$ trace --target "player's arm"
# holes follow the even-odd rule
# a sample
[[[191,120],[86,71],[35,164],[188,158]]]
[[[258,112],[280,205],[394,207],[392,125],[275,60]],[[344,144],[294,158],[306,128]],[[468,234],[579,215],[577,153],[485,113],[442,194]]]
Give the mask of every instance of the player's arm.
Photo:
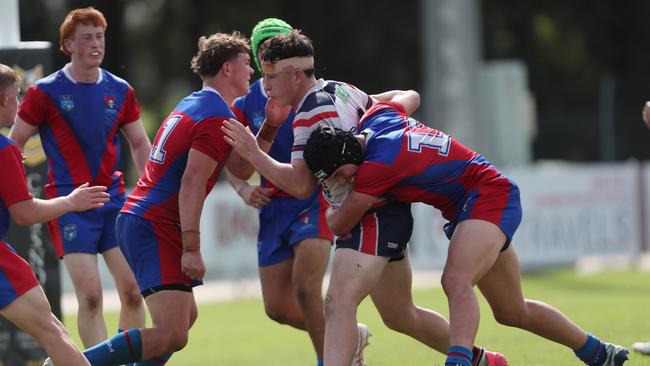
[[[38,131],[38,127],[30,124],[26,122],[17,116],[15,122],[10,131],[8,137],[13,140],[20,150],[23,151],[26,143],[28,139]]]
[[[32,198],[14,203],[8,207],[11,216],[14,222],[21,225],[27,225],[48,222],[66,213],[74,211],[85,211],[91,209],[102,207],[104,203],[111,197],[105,192],[107,187],[101,186],[92,186],[91,188],[87,182],[77,188],[67,196],[46,200],[36,198]]]
[[[233,177],[243,180],[249,179],[256,170],[255,166],[253,165],[239,154],[238,150],[233,150],[228,158],[225,166],[228,173]],[[274,138],[277,133],[278,128],[272,126],[265,120],[262,125],[256,137],[255,135],[256,142],[261,151],[267,154],[271,147]]]
[[[199,231],[200,218],[205,198],[207,183],[218,163],[213,158],[202,152],[196,149],[192,148],[189,153],[185,170],[181,180],[179,195],[179,209],[181,226],[182,232],[191,231]],[[196,247],[188,248],[189,249],[200,249],[200,243],[196,243]]]
[[[121,129],[129,144],[133,161],[140,176],[144,174],[146,163],[150,154],[152,145],[147,135],[141,120],[138,120],[124,125]]]
[[[642,113],[643,119],[648,128],[650,128],[650,101],[647,101],[644,106]]]
[[[350,232],[359,222],[365,213],[371,208],[374,203],[378,201],[378,197],[354,191],[352,191],[346,198],[340,207],[336,209],[330,206],[327,211],[326,215],[328,224],[333,233],[338,236],[344,235]]]
[[[224,121],[223,130],[225,134],[224,138],[233,148],[237,153],[253,165],[258,172],[280,189],[296,197],[303,199],[308,197],[313,191],[318,183],[316,179],[311,173],[303,159],[293,159],[291,164],[281,163],[275,160],[262,150],[258,144],[256,138],[251,131],[235,120]]]
[[[270,196],[273,192],[273,188],[267,188],[256,185],[249,184],[248,181],[241,179],[233,175],[226,169],[227,180],[233,188],[246,204],[256,208],[259,208],[269,203],[271,199]]]
[[[419,107],[420,103],[420,94],[413,90],[392,90],[383,93],[372,95],[370,96],[373,98],[380,101],[390,101],[399,103],[404,107],[406,114],[412,114]]]
[[[265,106],[265,118],[256,136],[256,141],[259,149],[267,154],[273,143],[275,137],[280,127],[287,119],[291,111],[291,107],[280,106],[274,98],[269,98]],[[235,149],[231,154],[226,164],[227,171],[232,175],[240,179],[245,180],[249,179],[255,171],[255,167],[246,159],[239,154],[239,150]],[[235,113],[240,120],[245,120],[243,114]],[[238,121],[236,121],[243,125],[245,124]]]
[[[182,271],[189,277],[195,280],[201,280],[205,272],[205,267],[200,252],[200,219],[205,199],[207,183],[218,164],[216,160],[204,153],[192,147],[189,153],[185,170],[181,180],[179,195],[179,210],[182,238],[183,252],[181,260]]]

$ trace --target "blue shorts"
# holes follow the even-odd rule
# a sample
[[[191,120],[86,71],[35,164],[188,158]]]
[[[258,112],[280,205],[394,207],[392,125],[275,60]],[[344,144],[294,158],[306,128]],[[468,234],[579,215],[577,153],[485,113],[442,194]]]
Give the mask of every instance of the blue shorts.
[[[413,217],[411,211],[411,204],[392,202],[377,208],[369,210],[362,218],[360,222],[353,228],[351,232],[338,238],[336,242],[336,248],[347,248],[356,250],[360,252],[376,256],[389,257],[390,261],[394,261],[403,259],[406,248],[412,234],[413,228]]]
[[[21,257],[20,257],[10,245],[0,240],[0,309],[3,309],[16,299],[39,284],[29,264]]]
[[[124,194],[119,194],[111,197],[110,201],[106,202],[103,207],[83,212],[72,212],[64,215],[48,223],[48,229],[54,248],[61,259],[65,254],[74,253],[85,253],[96,254],[104,252],[117,246],[115,235],[115,220],[118,213],[124,203],[126,198]]]
[[[145,297],[155,292],[168,289],[186,291],[191,291],[192,287],[202,284],[202,281],[195,281],[185,275],[181,270],[182,243],[180,227],[176,225],[152,221],[138,216],[126,213],[120,213],[117,217],[115,227],[117,241],[131,269],[135,275],[140,291]]]
[[[260,227],[258,235],[258,265],[262,267],[277,264],[293,256],[293,246],[306,239],[321,238],[333,241],[333,235],[326,221],[325,212],[328,206],[321,193],[321,189],[317,189],[309,198],[302,200],[292,197],[272,197],[271,202],[260,209],[259,218]]]

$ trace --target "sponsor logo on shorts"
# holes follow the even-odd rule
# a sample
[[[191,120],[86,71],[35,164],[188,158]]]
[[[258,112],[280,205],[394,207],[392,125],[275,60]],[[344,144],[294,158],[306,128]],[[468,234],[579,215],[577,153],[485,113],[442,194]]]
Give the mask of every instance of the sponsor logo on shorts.
[[[63,228],[63,235],[65,240],[70,241],[74,240],[77,236],[77,228],[76,224],[66,224]]]
[[[399,247],[399,244],[391,242],[388,242],[387,245],[387,247],[391,249],[395,249]]]

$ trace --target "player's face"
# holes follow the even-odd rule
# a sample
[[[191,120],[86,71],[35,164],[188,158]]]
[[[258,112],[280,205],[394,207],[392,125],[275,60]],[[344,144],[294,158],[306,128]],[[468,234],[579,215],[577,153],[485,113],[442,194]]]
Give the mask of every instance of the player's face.
[[[104,29],[100,26],[79,24],[76,28],[73,37],[64,41],[66,48],[71,55],[71,59],[75,62],[88,67],[99,67],[103,60],[105,49]]]
[[[244,95],[248,92],[250,79],[254,71],[250,65],[250,55],[247,53],[239,53],[236,57],[228,61],[230,65],[232,83],[236,96],[240,96]]]
[[[5,126],[13,124],[15,120],[18,107],[18,97],[20,90],[18,83],[14,83],[14,85],[10,86],[4,91],[0,93],[0,98],[1,114],[0,125]]]
[[[290,70],[286,70],[275,73],[264,74],[264,89],[268,96],[275,98],[278,103],[282,106],[291,106],[294,104],[296,93],[296,80],[295,73],[302,71]]]
[[[353,181],[356,174],[359,168],[359,166],[355,164],[345,164],[340,167],[332,173],[331,178],[336,180],[339,184],[344,185],[349,183]]]

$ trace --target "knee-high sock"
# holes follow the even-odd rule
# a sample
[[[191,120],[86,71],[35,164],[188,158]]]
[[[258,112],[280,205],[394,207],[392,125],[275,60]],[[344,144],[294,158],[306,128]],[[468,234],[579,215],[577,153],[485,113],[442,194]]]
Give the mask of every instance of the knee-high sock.
[[[120,333],[95,346],[88,349],[83,352],[86,357],[92,366],[108,366],[121,365],[141,361],[142,355],[142,341],[139,329],[135,328]]]

